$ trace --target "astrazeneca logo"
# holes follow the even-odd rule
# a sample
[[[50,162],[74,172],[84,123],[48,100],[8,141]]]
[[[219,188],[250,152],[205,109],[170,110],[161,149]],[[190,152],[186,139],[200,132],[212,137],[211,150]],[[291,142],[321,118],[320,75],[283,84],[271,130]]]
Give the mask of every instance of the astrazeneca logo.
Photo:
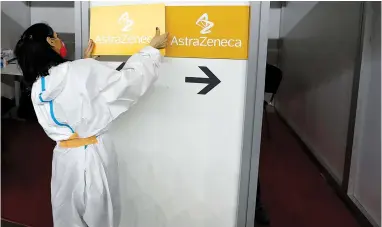
[[[128,12],[126,12],[122,14],[118,20],[118,23],[123,25],[122,31],[125,32],[130,31],[132,26],[134,23],[134,21],[129,18],[129,16]]]
[[[208,14],[204,12],[196,21],[196,25],[203,29],[199,33],[203,36],[197,37],[188,37],[190,36],[179,37],[173,36],[170,45],[181,46],[207,47],[213,47],[234,48],[242,48],[242,40],[235,38],[210,38],[204,35],[211,33],[211,28],[215,25],[213,22],[209,21]],[[215,35],[216,37],[216,32]]]
[[[152,36],[140,35],[133,35],[126,33],[128,34],[117,34],[109,35],[111,34],[103,35],[99,35],[97,36],[95,41],[96,43],[105,44],[149,44],[149,43],[152,38]],[[132,26],[134,25],[134,22],[130,17],[128,12],[124,12],[119,18],[117,22],[118,24],[123,25],[123,26],[121,30],[123,32],[128,32],[132,30]]]
[[[199,17],[196,22],[196,25],[200,26],[203,29],[199,32],[202,34],[207,34],[211,32],[210,30],[214,25],[214,23],[208,20],[208,15],[209,14],[205,13]]]

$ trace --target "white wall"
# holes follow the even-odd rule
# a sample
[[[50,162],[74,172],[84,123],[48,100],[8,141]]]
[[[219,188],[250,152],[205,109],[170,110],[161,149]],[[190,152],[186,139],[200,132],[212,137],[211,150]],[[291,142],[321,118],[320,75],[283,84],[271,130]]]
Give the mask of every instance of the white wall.
[[[353,76],[358,45],[361,2],[288,2],[287,7],[282,9],[281,35],[283,39],[283,45],[281,51],[281,65],[284,75],[279,91],[276,97],[276,108],[313,152],[320,161],[340,183],[342,178],[344,163]]]
[[[268,38],[267,59],[267,63],[273,64],[274,65],[278,65],[278,63],[279,45],[278,45],[280,37],[280,24],[281,8],[271,8],[269,11],[269,15]]]
[[[268,38],[271,39],[278,39],[280,36],[280,24],[281,8],[271,8],[269,11],[269,23]]]
[[[312,1],[308,2],[303,2],[305,3],[297,2],[288,2],[287,6],[281,9],[281,20],[282,21],[280,25],[280,36],[282,37],[286,37],[298,24],[319,2],[317,1]]]
[[[58,2],[33,2],[31,7],[27,6],[24,2],[18,1],[11,2],[1,2],[1,13],[2,11],[1,20],[1,48],[14,48],[22,32],[32,24],[40,22],[45,22],[52,26],[57,33],[65,33],[63,36],[68,49],[68,58],[73,60],[74,56],[74,7],[68,7],[68,3]],[[12,99],[14,96],[14,91],[13,87],[2,83],[2,95]]]
[[[365,32],[363,47],[363,51],[357,110],[352,159],[351,171],[349,189],[349,195],[370,220],[380,226],[381,224],[381,3],[379,2],[366,3]]]
[[[75,28],[74,6],[74,2],[69,1],[65,2],[61,1],[53,2],[55,1],[37,2],[31,2],[31,23],[33,24],[43,22],[48,24],[58,33],[60,38],[64,41],[68,50],[68,54],[67,58],[74,61],[75,55],[75,42],[74,38]]]
[[[31,23],[30,18],[31,18],[30,9],[25,3],[20,1],[6,2],[2,1],[1,3],[1,49],[14,49],[16,44],[24,30],[29,27]],[[10,99],[14,99],[14,89],[11,80],[9,84],[1,83],[1,95]]]
[[[165,58],[160,74],[160,79],[149,93],[130,111],[119,118],[113,125],[111,130],[119,157],[123,212],[121,226],[142,227],[150,226],[173,227],[230,227],[235,226],[238,202],[243,129],[244,105],[247,65],[247,60],[184,58]],[[196,94],[205,85],[193,85],[184,83],[185,77],[205,77],[197,66],[206,65],[223,82],[205,96]],[[170,5],[222,5],[231,4],[249,5],[246,1],[230,3],[216,2],[205,3],[173,2]],[[123,4],[127,2],[91,2],[91,6]]]
[[[1,48],[14,48],[23,31],[30,26],[31,22],[31,16],[30,9],[24,2],[18,1],[10,2],[6,2],[2,1],[1,4]]]
[[[295,21],[292,20],[294,19],[298,21],[300,19],[307,13],[312,9],[317,2],[310,2],[307,4],[303,4],[293,8],[294,13],[293,17],[288,19],[288,24],[284,24],[284,27],[280,26],[281,20],[281,14],[283,11],[281,7],[281,2],[276,2],[272,2],[269,14],[268,42],[267,57],[267,63],[278,66],[279,64],[279,41],[283,39],[284,34],[288,34],[287,30],[294,26]],[[274,3],[274,7],[272,7],[272,3]],[[285,31],[280,31],[283,29]],[[268,94],[265,95],[268,96]]]
[[[45,22],[49,24],[56,32],[61,33],[74,33],[74,8],[72,7],[57,7],[51,6],[47,7],[43,7],[33,6],[32,4],[31,11],[31,23],[33,24],[41,22]]]

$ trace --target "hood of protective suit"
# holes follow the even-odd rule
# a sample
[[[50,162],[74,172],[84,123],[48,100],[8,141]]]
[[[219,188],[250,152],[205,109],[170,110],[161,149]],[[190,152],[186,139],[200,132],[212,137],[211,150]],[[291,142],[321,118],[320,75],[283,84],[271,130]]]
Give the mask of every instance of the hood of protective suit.
[[[67,77],[69,69],[69,65],[68,63],[64,63],[60,65],[55,67],[54,67],[49,70],[49,75],[44,77],[39,78],[38,81],[37,85],[40,86],[40,91],[37,103],[40,104],[54,100],[62,91],[65,87],[67,81]]]

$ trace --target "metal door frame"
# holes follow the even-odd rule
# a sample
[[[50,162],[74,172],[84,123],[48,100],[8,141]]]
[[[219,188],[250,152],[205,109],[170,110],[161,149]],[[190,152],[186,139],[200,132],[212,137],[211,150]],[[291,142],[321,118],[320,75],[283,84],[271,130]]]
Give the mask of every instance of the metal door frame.
[[[90,2],[88,1],[75,1],[74,11],[75,21],[75,59],[80,59],[84,57],[84,52],[87,47],[88,42],[89,38],[89,33],[90,15],[89,10],[90,6]]]
[[[246,84],[245,117],[244,116],[242,154],[240,182],[236,227],[253,227],[254,223],[256,202],[258,173],[260,150],[264,96],[265,73],[267,53],[268,35],[268,20],[269,16],[270,2],[250,2],[250,12],[249,43]]]

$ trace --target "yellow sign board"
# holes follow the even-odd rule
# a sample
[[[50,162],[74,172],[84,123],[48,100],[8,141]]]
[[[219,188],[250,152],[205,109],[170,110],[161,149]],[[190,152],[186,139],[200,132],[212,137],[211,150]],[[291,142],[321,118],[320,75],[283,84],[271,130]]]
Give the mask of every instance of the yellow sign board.
[[[101,7],[95,7],[91,8],[90,30],[90,38],[96,43],[93,55],[130,55],[134,54],[144,47],[148,45],[155,34],[155,28],[158,27],[161,29],[161,33],[165,32],[165,4],[139,4],[137,5],[111,6]],[[162,54],[164,54],[164,50],[162,50]]]
[[[166,6],[166,29],[170,34],[168,46],[166,49],[166,56],[171,57],[186,57],[207,58],[240,59],[248,59],[248,53],[249,19],[249,6]]]

